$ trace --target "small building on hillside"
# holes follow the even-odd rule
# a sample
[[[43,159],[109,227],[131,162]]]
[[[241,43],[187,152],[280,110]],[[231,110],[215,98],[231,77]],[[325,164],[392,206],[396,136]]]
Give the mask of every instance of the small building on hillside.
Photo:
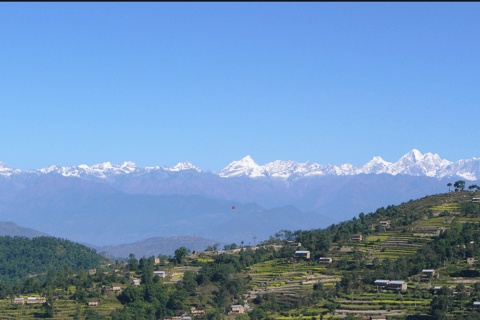
[[[471,265],[475,264],[475,263],[477,260],[475,258],[471,257],[472,258],[467,258],[467,263]]]
[[[99,305],[99,300],[97,299],[90,299],[88,302],[88,306],[95,306],[95,307]]]
[[[89,269],[89,275],[95,275],[96,273],[96,269]]]
[[[165,278],[166,274],[165,271],[154,271],[154,276],[158,276],[157,275],[161,278]]]
[[[310,259],[310,251],[295,251],[294,257],[297,258],[301,258]]]
[[[390,281],[387,286],[388,289],[391,290],[399,290],[403,291],[407,290],[407,282],[403,281]]]
[[[363,236],[360,234],[355,234],[357,235],[353,235],[352,240],[353,241],[359,242],[363,241]]]
[[[371,320],[386,320],[386,316],[384,315],[373,315],[368,318]]]
[[[376,288],[386,288],[390,281],[388,280],[377,280],[373,283],[378,287]]]
[[[319,264],[331,264],[333,261],[331,257],[320,257],[319,260]]]
[[[117,292],[119,293],[123,291],[122,290],[121,286],[117,284],[113,284],[111,287],[111,289],[114,293],[118,293]]]
[[[229,309],[230,309],[228,314],[243,314],[245,311],[245,309],[243,305],[231,305]]]
[[[28,296],[26,304],[27,303],[28,304],[42,304],[46,302],[46,298],[44,297],[29,297]]]
[[[196,315],[205,314],[205,311],[202,309],[196,309],[195,307],[191,307],[191,312],[189,312],[193,315]]]
[[[299,242],[289,242],[289,246],[292,247],[301,247],[301,243]]]
[[[422,272],[421,280],[428,281],[430,279],[434,278],[438,279],[439,274],[434,271],[436,270],[430,269],[423,269]]]
[[[161,258],[155,257],[154,259],[154,263],[155,265],[159,264],[161,260],[159,259]]]
[[[16,304],[20,304],[24,305],[25,303],[25,299],[23,298],[14,298],[13,303]]]
[[[473,303],[473,306],[476,308],[480,308],[480,302],[477,302],[477,301]]]
[[[390,222],[388,221],[380,221],[380,226],[386,229],[389,229],[390,227]]]
[[[112,292],[117,293],[122,292],[122,290],[120,286],[121,285],[115,284],[111,285],[113,286],[101,286],[104,287],[107,293]]]
[[[131,281],[131,284],[135,286],[139,286],[140,284],[140,280],[136,279],[135,279]]]
[[[472,201],[474,203],[480,203],[480,198],[473,198]]]

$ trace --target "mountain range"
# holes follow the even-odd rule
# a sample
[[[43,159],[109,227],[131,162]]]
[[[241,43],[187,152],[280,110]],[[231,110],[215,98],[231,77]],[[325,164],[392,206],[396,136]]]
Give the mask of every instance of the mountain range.
[[[249,155],[238,161],[234,161],[217,173],[209,171],[211,173],[226,178],[245,176],[252,178],[268,178],[285,180],[296,179],[312,176],[337,175],[380,174],[384,173],[394,175],[427,176],[439,179],[448,178],[461,178],[467,180],[478,180],[480,176],[480,158],[475,158],[453,162],[441,158],[438,154],[428,153],[422,154],[419,150],[414,149],[393,163],[386,161],[377,156],[360,168],[351,164],[333,165],[322,165],[310,162],[302,163],[279,160],[259,166]],[[100,179],[110,182],[126,175],[138,176],[161,173],[165,176],[179,171],[192,170],[200,173],[205,172],[187,161],[170,168],[165,166],[146,167],[142,168],[137,166],[134,162],[127,161],[116,165],[109,162],[90,166],[84,165],[64,167],[54,165],[41,169],[36,169],[25,171],[8,167],[5,163],[0,162],[0,175],[6,176],[26,174],[34,174],[39,175],[43,174],[56,173],[66,176],[75,177],[97,181]]]
[[[91,166],[83,165],[71,167],[52,166],[42,169],[22,171],[0,163],[0,221],[9,221],[56,236],[100,246],[130,243],[154,237],[180,236],[193,234],[223,243],[253,242],[253,236],[261,240],[282,229],[293,230],[319,228],[351,218],[361,212],[367,213],[379,207],[399,203],[448,190],[446,183],[461,179],[474,183],[480,175],[480,158],[451,162],[431,153],[422,154],[417,150],[413,150],[392,164],[376,156],[361,168],[346,164],[337,166],[279,160],[260,166],[249,156],[233,162],[219,172],[204,171],[186,161],[171,168],[161,166],[140,168],[132,162],[125,162],[115,165],[108,162]]]

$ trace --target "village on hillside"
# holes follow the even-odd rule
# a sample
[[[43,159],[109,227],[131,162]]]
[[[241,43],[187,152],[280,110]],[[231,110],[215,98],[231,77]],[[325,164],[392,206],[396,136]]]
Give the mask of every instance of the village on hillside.
[[[320,319],[337,318],[360,319],[403,319],[414,316],[439,319],[444,315],[455,319],[478,314],[480,305],[480,275],[478,263],[480,234],[480,193],[463,191],[430,196],[386,208],[322,230],[300,231],[292,232],[284,230],[256,246],[212,248],[206,251],[189,253],[186,248],[178,248],[173,257],[154,257],[137,259],[132,254],[127,262],[108,262],[105,258],[100,266],[75,273],[63,271],[49,273],[43,285],[42,275],[34,275],[3,293],[0,305],[0,318],[10,319],[14,318],[23,319],[36,318],[43,314],[46,318],[63,319],[130,319],[140,309],[156,319]]]

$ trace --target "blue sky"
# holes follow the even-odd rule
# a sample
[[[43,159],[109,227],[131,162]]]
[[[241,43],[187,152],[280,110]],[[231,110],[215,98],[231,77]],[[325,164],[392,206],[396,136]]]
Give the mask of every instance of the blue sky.
[[[0,160],[10,166],[24,170],[56,164],[64,166],[105,162],[135,161],[139,166],[172,165],[187,160],[203,169],[218,171],[232,161],[250,154],[259,165],[276,160],[310,161],[325,164],[350,163],[361,166],[377,155],[389,161],[395,161],[413,148],[437,154],[451,161],[480,156],[480,147],[476,133],[480,117],[480,42],[480,3],[125,3],[0,3]]]

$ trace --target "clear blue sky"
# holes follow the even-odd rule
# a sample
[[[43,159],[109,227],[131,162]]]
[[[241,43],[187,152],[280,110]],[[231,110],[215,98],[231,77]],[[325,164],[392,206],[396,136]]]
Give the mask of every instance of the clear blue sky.
[[[0,160],[10,166],[24,170],[56,164],[64,166],[133,160],[140,166],[172,165],[187,160],[203,169],[216,171],[249,154],[259,164],[277,160],[310,161],[325,164],[350,163],[361,166],[377,155],[392,162],[416,147],[422,152],[432,152],[452,161],[480,156],[480,146],[477,132],[480,118],[480,3],[133,3],[0,3]]]

